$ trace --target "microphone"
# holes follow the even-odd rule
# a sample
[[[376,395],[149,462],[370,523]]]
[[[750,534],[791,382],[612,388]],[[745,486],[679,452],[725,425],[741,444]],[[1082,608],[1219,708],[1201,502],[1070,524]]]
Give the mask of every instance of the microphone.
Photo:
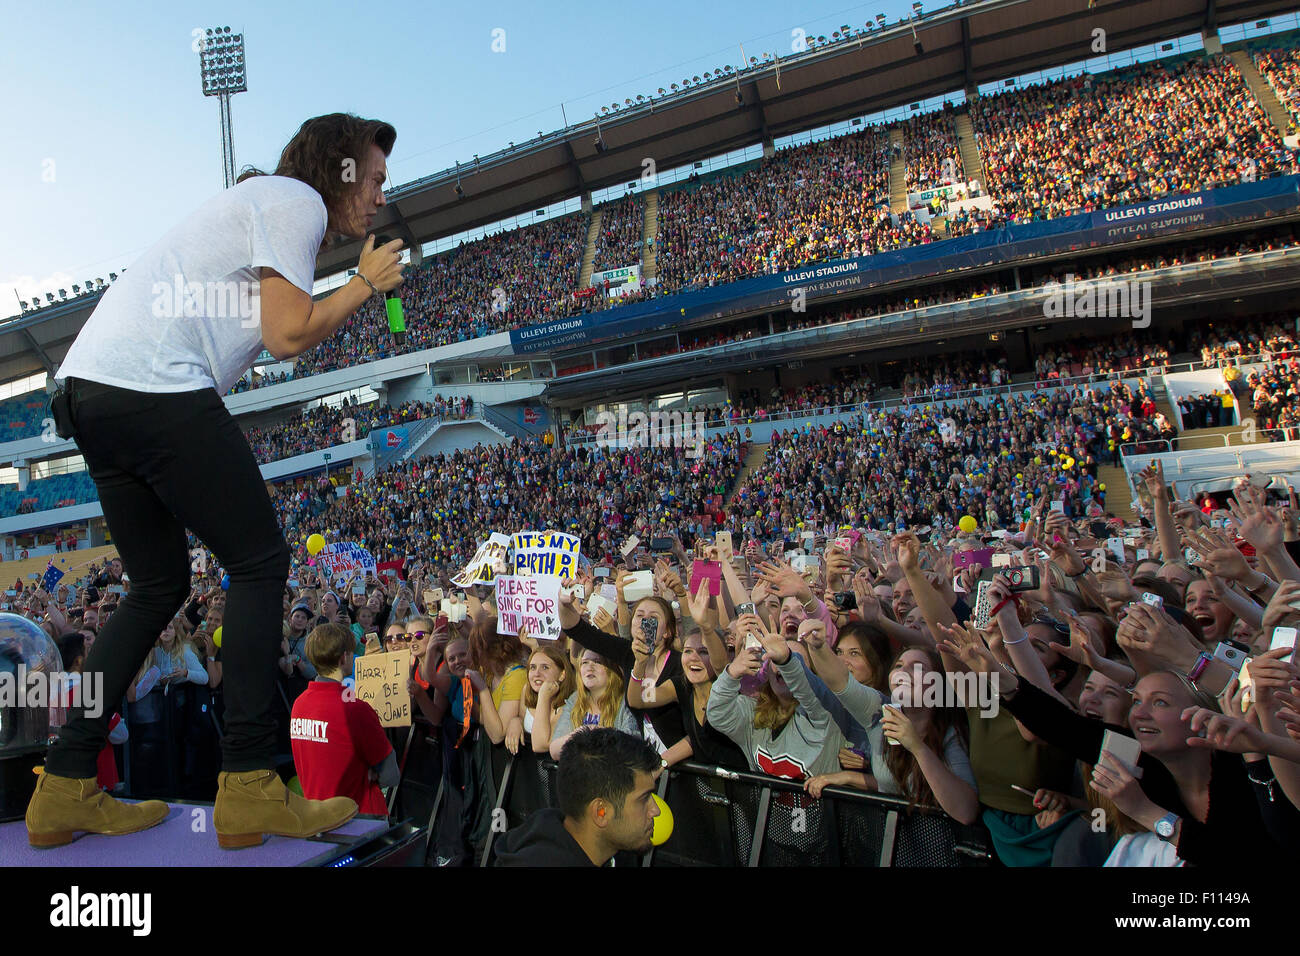
[[[385,293],[385,305],[389,330],[396,346],[401,347],[406,341],[406,327],[401,297],[395,289]],[[382,245],[391,241],[391,237],[382,235],[376,237],[376,246]]]

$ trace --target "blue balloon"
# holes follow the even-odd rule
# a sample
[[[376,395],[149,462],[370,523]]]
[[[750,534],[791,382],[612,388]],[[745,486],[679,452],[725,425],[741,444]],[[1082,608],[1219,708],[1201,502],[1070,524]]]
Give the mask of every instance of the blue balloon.
[[[224,574],[222,578],[221,583],[221,589],[224,591],[229,589],[230,583],[230,578],[228,574]]]

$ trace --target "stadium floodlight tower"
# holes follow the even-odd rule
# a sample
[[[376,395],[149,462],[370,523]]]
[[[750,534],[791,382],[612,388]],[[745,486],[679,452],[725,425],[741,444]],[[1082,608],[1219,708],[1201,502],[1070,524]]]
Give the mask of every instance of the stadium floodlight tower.
[[[199,41],[201,76],[204,96],[219,97],[220,107],[224,185],[227,189],[235,183],[235,165],[230,100],[233,94],[247,91],[243,33],[232,33],[230,26],[207,29]]]

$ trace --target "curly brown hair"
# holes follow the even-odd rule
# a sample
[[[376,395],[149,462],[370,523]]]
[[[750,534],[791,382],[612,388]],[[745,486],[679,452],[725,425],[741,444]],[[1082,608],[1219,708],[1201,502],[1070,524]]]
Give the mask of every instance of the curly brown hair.
[[[309,185],[320,194],[327,208],[331,232],[343,209],[347,198],[357,184],[356,179],[346,180],[342,174],[347,160],[356,161],[365,156],[371,145],[378,145],[386,157],[391,155],[396,136],[395,128],[386,122],[363,118],[347,113],[334,113],[307,119],[283,150],[273,175],[294,178]],[[238,178],[237,182],[268,173],[248,165]]]

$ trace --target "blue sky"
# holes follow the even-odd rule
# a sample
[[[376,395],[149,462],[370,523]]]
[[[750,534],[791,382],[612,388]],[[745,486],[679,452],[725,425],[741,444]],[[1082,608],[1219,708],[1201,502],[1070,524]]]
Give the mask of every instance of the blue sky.
[[[234,96],[232,108],[237,165],[273,167],[280,150],[304,118],[344,110],[390,121],[400,133],[389,165],[392,181],[399,184],[563,125],[560,103],[572,122],[588,119],[598,107],[740,59],[739,43],[750,57],[768,50],[788,53],[796,26],[814,35],[882,13],[894,20],[911,8],[910,0],[812,0],[795,11],[778,0],[666,0],[638,5],[589,2],[351,3],[299,0],[111,3],[56,2],[7,6],[7,39],[0,54],[0,123],[6,143],[0,163],[0,316],[18,313],[16,286],[23,298],[119,270],[193,208],[222,188],[218,101],[202,97],[192,29],[226,25],[246,36],[249,92]],[[505,53],[492,52],[493,29],[505,30]]]

